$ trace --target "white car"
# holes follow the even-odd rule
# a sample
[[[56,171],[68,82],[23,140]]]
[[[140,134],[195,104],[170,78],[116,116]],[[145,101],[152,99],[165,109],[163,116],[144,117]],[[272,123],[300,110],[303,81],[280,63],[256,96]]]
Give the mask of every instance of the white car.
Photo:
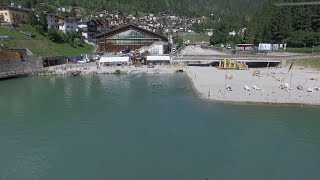
[[[81,64],[85,63],[89,63],[91,61],[88,59],[84,59],[77,62]]]

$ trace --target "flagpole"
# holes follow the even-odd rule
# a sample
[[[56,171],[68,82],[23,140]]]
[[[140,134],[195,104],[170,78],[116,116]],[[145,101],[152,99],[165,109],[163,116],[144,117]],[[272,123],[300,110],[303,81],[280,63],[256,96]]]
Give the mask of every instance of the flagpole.
[[[291,67],[290,71],[291,69],[291,75],[289,89],[288,88],[289,92],[289,99],[291,95],[291,90],[290,89],[292,85],[293,69],[292,71],[293,67],[293,63],[292,63]]]
[[[225,79],[224,92],[224,96],[225,98],[226,90],[226,86],[227,72],[227,68],[226,70]]]
[[[267,78],[269,75],[269,68],[270,62],[268,62],[267,67]]]

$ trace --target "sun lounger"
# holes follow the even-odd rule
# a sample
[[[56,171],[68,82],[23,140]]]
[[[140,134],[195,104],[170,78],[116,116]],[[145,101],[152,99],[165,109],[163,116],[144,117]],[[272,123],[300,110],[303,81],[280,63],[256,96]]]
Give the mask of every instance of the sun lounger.
[[[247,86],[244,86],[244,89],[248,91],[252,90]]]
[[[313,92],[313,89],[312,88],[308,88],[307,91],[309,92]]]
[[[260,88],[259,88],[255,85],[253,85],[253,89],[256,90],[260,90]]]

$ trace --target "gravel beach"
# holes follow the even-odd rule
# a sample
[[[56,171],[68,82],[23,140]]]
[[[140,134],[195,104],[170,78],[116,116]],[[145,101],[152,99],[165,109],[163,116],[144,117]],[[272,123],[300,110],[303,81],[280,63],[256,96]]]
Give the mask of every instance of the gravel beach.
[[[291,86],[290,88],[291,70],[288,74],[288,67],[280,68],[270,68],[242,70],[223,70],[213,67],[188,67],[187,72],[195,87],[202,97],[207,99],[220,101],[241,102],[266,103],[302,104],[320,105],[320,91],[315,89],[320,88],[320,83],[319,79],[320,72],[315,70],[296,67],[292,67],[292,77]],[[298,86],[302,87],[303,89],[299,91]],[[260,73],[253,75],[255,71]]]

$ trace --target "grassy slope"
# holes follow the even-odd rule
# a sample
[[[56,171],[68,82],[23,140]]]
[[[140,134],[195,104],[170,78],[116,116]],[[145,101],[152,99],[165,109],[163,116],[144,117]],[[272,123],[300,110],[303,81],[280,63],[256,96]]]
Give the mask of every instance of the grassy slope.
[[[85,44],[84,47],[72,47],[71,45],[64,43],[55,43],[48,40],[46,36],[40,34],[31,26],[27,25],[23,25],[21,26],[15,30],[11,30],[7,28],[3,27],[0,27],[0,35],[3,36],[9,36],[15,38],[11,40],[1,40],[1,43],[8,47],[15,48],[28,48],[34,55],[43,57],[46,56],[62,56],[60,55],[68,56],[79,55],[85,53],[91,53],[93,48],[91,45]],[[21,34],[20,30],[36,35],[36,38],[31,38]]]
[[[203,42],[208,42],[210,41],[210,37],[207,34],[203,33],[182,33],[184,34],[179,34],[179,35],[184,41],[189,40],[190,40],[191,43],[200,42],[205,41]]]
[[[294,60],[290,60],[289,63],[293,62],[295,65],[309,67],[313,68],[320,69],[320,57],[314,57],[314,58],[298,59]]]
[[[287,48],[286,50],[287,52],[302,53],[312,53],[312,51],[315,52],[320,52],[320,47],[317,47],[313,48]]]

